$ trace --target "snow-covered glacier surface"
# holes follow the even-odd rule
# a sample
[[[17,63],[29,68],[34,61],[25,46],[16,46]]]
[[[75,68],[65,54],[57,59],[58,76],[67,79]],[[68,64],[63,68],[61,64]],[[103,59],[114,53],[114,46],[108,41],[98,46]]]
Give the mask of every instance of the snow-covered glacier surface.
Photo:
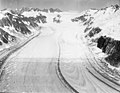
[[[41,10],[37,8],[24,8],[17,10],[10,10],[6,9],[0,11],[0,55],[1,53],[0,60],[0,92],[5,93],[119,93],[120,91],[120,37],[119,33],[120,23],[120,7],[117,5],[112,5],[112,6],[100,9],[91,9],[81,12],[82,13],[76,12],[63,12],[58,9],[45,9]]]

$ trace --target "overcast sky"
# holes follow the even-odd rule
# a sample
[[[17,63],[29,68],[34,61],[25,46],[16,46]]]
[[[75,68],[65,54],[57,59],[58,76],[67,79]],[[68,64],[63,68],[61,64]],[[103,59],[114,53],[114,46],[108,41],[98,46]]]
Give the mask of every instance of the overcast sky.
[[[20,8],[25,6],[26,7],[35,7],[43,9],[44,8],[52,8],[50,7],[55,8],[60,8],[62,10],[70,10],[77,11],[81,11],[91,8],[100,8],[108,6],[112,5],[111,4],[115,5],[113,4],[118,4],[118,0],[0,0],[0,9],[7,8],[11,8],[15,9],[16,8]]]

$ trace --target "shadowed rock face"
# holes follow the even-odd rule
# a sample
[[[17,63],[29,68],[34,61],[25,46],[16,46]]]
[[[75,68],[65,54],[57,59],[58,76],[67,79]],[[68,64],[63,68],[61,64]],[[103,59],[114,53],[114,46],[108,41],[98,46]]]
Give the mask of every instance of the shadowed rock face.
[[[0,25],[1,27],[8,26],[12,26],[12,24],[10,20],[6,17],[7,18],[2,18],[2,20],[0,20]]]
[[[120,60],[120,41],[112,39],[112,38],[104,36],[102,36],[98,39],[97,43],[97,47],[101,49],[102,49],[103,52],[109,55],[107,56],[109,57],[107,57],[104,59],[110,63],[110,65],[117,67],[119,66]]]
[[[74,18],[75,19],[71,19],[72,22],[78,22],[80,19],[83,23],[84,22],[88,20],[85,18],[87,15],[82,15],[82,16]]]
[[[88,34],[87,36],[92,37],[96,34],[97,34],[102,31],[101,30],[99,27],[95,27],[97,28],[92,28]]]
[[[7,24],[12,23],[9,25],[13,25],[15,29],[17,32],[22,32],[20,33],[25,34],[29,33],[30,34],[31,33],[29,29],[28,31],[28,29],[22,21],[21,17],[17,16],[17,17],[9,13],[5,14],[8,16],[9,20],[4,22],[8,23],[7,22],[9,23]],[[5,25],[6,25],[6,24],[5,23]]]
[[[0,28],[0,39],[2,40],[0,41],[0,45],[2,45],[2,42],[4,43],[6,43],[6,44],[15,40],[16,40],[15,36],[13,36],[9,34]],[[3,41],[1,42],[1,41]]]

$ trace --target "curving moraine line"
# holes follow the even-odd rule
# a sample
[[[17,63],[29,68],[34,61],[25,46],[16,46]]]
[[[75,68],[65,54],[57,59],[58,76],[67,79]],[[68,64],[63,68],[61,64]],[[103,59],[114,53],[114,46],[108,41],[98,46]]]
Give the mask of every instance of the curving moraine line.
[[[97,59],[96,58],[90,51],[88,52],[91,54],[87,54],[85,53],[86,58],[84,63],[81,64],[79,64],[83,66],[79,66],[85,68],[81,70],[86,70],[83,72],[87,71],[88,72],[85,72],[90,74],[100,82],[104,84],[102,85],[105,85],[111,89],[111,93],[113,92],[116,93],[120,93],[120,84],[116,82],[117,80],[117,79],[105,75],[107,75],[107,71],[106,73],[104,70],[106,70],[102,68],[105,68],[101,66],[98,62],[102,61]],[[79,93],[84,93],[82,92],[81,92],[75,88],[69,80],[70,79],[66,78],[65,74],[61,72],[64,72],[60,70],[64,70],[61,68],[62,62],[62,61],[60,57],[60,53],[59,55],[58,62],[56,68],[56,73],[58,76],[58,77],[60,80],[64,85],[64,86],[70,90],[72,91],[70,92]],[[92,58],[91,58],[87,56],[92,55]],[[103,72],[103,71],[105,72],[105,74],[101,72]],[[110,93],[108,92],[103,92],[106,93]],[[85,73],[84,75],[85,78]],[[59,51],[61,51],[60,49]],[[73,64],[75,64],[74,62]],[[115,91],[117,92],[114,92]]]

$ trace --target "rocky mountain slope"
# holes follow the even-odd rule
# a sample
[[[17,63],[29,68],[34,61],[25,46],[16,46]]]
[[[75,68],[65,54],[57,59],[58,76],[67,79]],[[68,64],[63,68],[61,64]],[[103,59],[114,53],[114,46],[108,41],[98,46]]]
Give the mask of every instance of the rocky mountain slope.
[[[1,50],[5,48],[4,47],[10,48],[8,47],[13,46],[14,46],[15,43],[16,45],[16,41],[18,43],[19,41],[19,43],[23,41],[21,40],[25,40],[29,38],[30,37],[34,36],[38,33],[40,33],[40,24],[46,23],[46,16],[44,16],[41,14],[40,13],[36,14],[33,12],[30,14],[32,15],[26,16],[25,15],[25,14],[12,11],[13,10],[3,10],[1,11],[0,12],[0,30],[1,34],[0,45],[1,47],[4,46],[3,48],[0,48]],[[33,17],[32,13],[35,15]]]
[[[71,20],[74,22],[78,22],[83,25],[82,26],[84,31],[84,36],[86,40],[87,38],[87,43],[92,45],[92,47],[94,46],[98,47],[96,48],[97,50],[95,51],[99,51],[98,50],[97,48],[101,49],[101,53],[103,53],[107,54],[107,57],[103,55],[102,57],[105,57],[106,61],[110,63],[113,66],[118,67],[120,62],[120,54],[119,56],[120,52],[119,47],[120,47],[119,42],[120,44],[120,15],[119,17],[120,13],[120,7],[117,5],[112,5],[112,6],[100,9],[90,9],[86,11],[82,12],[80,16],[73,19]]]

